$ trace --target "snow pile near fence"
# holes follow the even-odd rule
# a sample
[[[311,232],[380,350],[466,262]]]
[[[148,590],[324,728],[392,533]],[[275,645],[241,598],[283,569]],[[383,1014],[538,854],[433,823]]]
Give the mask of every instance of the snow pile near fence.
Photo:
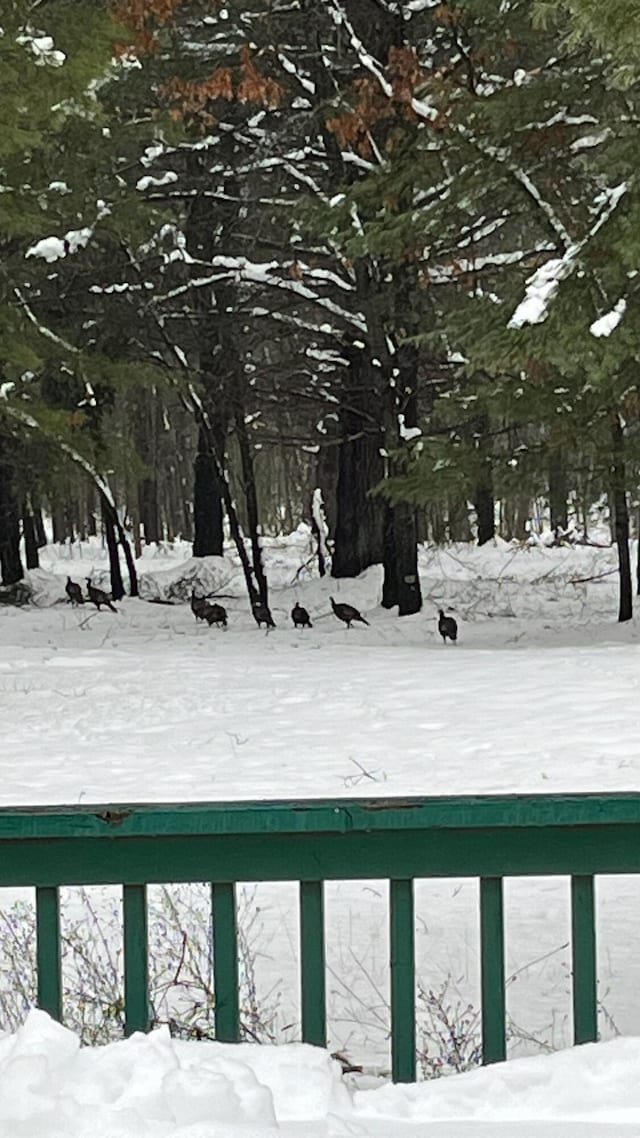
[[[246,1044],[188,1043],[171,1039],[167,1027],[102,1047],[81,1049],[75,1035],[35,1009],[16,1033],[0,1036],[0,1133],[15,1138],[107,1138],[142,1138],[164,1136],[191,1138],[221,1138],[222,1134],[261,1138],[288,1120],[323,1120],[334,1110],[351,1113],[350,1095],[341,1082],[340,1067],[326,1052],[300,1043],[277,1048]]]
[[[357,1119],[402,1119],[416,1123],[461,1120],[500,1122],[556,1120],[634,1124],[634,1136],[640,1121],[640,1038],[626,1036],[603,1043],[583,1045],[551,1054],[515,1059],[462,1074],[406,1086],[384,1086],[374,1091],[355,1092],[354,1112]]]
[[[415,1086],[388,1086],[375,1090],[348,1091],[341,1079],[339,1066],[325,1051],[297,1043],[280,1047],[174,1041],[165,1028],[100,1048],[81,1049],[74,1035],[38,1011],[32,1011],[19,1032],[0,1036],[0,1133],[17,1138],[183,1138],[302,1138],[350,1136],[354,1138],[446,1138],[512,1134],[515,1121],[520,1135],[555,1138],[586,1134],[593,1138],[633,1138],[640,1123],[640,1039],[622,1039],[548,1056],[514,1061],[491,1068]]]

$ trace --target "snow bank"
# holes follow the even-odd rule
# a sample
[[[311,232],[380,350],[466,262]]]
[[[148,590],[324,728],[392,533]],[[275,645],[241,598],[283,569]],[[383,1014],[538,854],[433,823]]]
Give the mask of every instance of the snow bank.
[[[637,1125],[640,1121],[640,1038],[616,1038],[605,1043],[584,1045],[547,1055],[516,1059],[448,1078],[406,1086],[384,1086],[375,1091],[355,1092],[354,1109],[357,1117],[406,1119],[415,1122],[462,1120],[492,1121],[555,1120],[618,1122]]]
[[[620,1039],[542,1057],[519,1060],[428,1083],[349,1092],[342,1082],[338,1064],[323,1050],[300,1044],[272,1047],[247,1044],[188,1043],[172,1040],[166,1028],[99,1048],[80,1049],[76,1036],[35,1009],[16,1033],[0,1036],[0,1133],[17,1138],[221,1138],[272,1138],[284,1132],[292,1138],[326,1135],[381,1136],[460,1135],[447,1123],[465,1121],[465,1138],[488,1133],[484,1124],[519,1123],[534,1121],[554,1125],[535,1127],[535,1135],[568,1134],[571,1122],[603,1123],[589,1128],[590,1135],[623,1135],[640,1124],[640,1039]]]
[[[249,1044],[187,1043],[171,1039],[167,1027],[99,1048],[80,1049],[77,1038],[42,1012],[34,1009],[18,1032],[0,1037],[0,1133],[18,1138],[103,1138],[140,1138],[164,1136],[198,1138],[238,1134],[258,1136],[271,1134],[281,1120],[322,1119],[335,1110],[350,1111],[350,1097],[341,1082],[340,1067],[326,1052],[301,1043],[271,1049]]]

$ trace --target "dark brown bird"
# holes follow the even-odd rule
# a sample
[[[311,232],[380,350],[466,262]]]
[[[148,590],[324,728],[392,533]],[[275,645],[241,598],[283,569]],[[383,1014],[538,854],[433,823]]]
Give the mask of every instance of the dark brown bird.
[[[354,606],[346,603],[336,603],[333,597],[330,597],[331,606],[336,617],[346,624],[348,629],[351,627],[352,622],[361,622],[368,626],[369,623]]]
[[[109,595],[104,591],[94,586],[92,582],[91,578],[86,578],[87,590],[89,599],[96,607],[99,612],[103,604],[113,612],[117,613],[118,611],[113,604]]]
[[[445,645],[448,637],[454,643],[457,639],[457,631],[458,633],[457,623],[453,617],[446,616],[441,608],[439,611],[438,628],[439,632],[443,639]]]
[[[306,628],[312,628],[312,624],[307,610],[297,602],[290,613],[295,627]]]
[[[269,628],[276,628],[269,607],[261,601],[254,601],[252,604],[252,611],[259,628],[264,624]]]
[[[205,619],[204,611],[207,606],[207,602],[206,598],[196,596],[195,591],[192,591],[190,605],[196,620],[201,620]]]
[[[82,593],[81,586],[75,582],[68,576],[65,588],[67,596],[73,607],[75,607],[80,604],[84,604],[85,599]]]
[[[225,608],[217,603],[212,604],[205,604],[203,611],[203,616],[210,627],[214,624],[218,626],[227,627],[227,613]]]

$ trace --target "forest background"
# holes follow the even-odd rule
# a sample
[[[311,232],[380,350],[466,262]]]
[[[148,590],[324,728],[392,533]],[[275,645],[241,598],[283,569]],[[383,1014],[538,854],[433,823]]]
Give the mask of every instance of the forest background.
[[[221,554],[226,529],[242,559],[250,600],[269,600],[259,537],[310,521],[317,536],[320,572],[351,578],[377,562],[384,565],[383,605],[408,615],[421,609],[417,543],[525,538],[535,502],[543,504],[556,540],[586,540],[592,503],[606,500],[619,559],[619,620],[632,617],[630,535],[639,511],[640,451],[638,372],[640,31],[629,0],[461,0],[454,4],[412,0],[3,0],[0,25],[0,552],[3,594],[10,597],[48,536],[58,543],[105,530],[114,598],[124,594],[119,552],[125,553],[131,594],[136,594],[135,558],[145,544],[186,537],[197,557]]]

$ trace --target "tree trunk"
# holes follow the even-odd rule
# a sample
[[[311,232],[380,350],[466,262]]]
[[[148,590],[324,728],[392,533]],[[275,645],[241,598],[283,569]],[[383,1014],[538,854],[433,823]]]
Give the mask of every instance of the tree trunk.
[[[383,536],[383,564],[384,568],[381,604],[383,608],[390,609],[398,603],[399,589],[396,553],[394,515],[395,511],[393,503],[388,500],[385,504]]]
[[[423,607],[418,572],[416,511],[414,505],[401,501],[387,504],[385,520],[384,576],[382,606],[388,608],[397,604],[399,616],[416,614]],[[385,452],[400,451],[408,445],[400,430],[399,412],[406,428],[415,428],[417,424],[417,379],[418,357],[415,346],[402,343],[389,361],[389,368],[393,366],[395,382],[389,385],[386,393]],[[404,461],[387,458],[390,476],[402,474],[404,470]]]
[[[474,425],[474,440],[476,448],[476,457],[477,461],[475,483],[473,490],[473,500],[476,514],[477,534],[477,545],[482,546],[495,538],[495,504],[493,492],[493,474],[490,456],[486,452],[486,442],[489,425],[488,417],[483,413],[476,421]]]
[[[109,504],[103,501],[103,519],[109,559],[111,594],[114,601],[119,601],[124,597],[125,593],[120,564],[116,529],[112,509]]]
[[[330,539],[335,535],[337,516],[337,484],[339,472],[339,458],[340,446],[336,440],[335,445],[321,446],[317,457],[316,472],[314,476],[314,485],[321,489],[326,520]],[[333,423],[331,429],[330,439],[333,433]]]
[[[612,462],[611,466],[614,526],[614,532],[618,553],[619,577],[619,603],[618,622],[624,622],[632,618],[632,582],[629,543],[629,516],[626,489],[626,470],[624,448],[624,433],[619,415],[616,411],[611,419],[612,437]]]
[[[195,343],[204,393],[204,413],[208,424],[205,432],[200,424],[195,472],[193,513],[194,531],[193,554],[198,557],[223,554],[223,479],[229,417],[227,370],[238,368],[238,351],[223,341],[223,326],[227,312],[235,311],[235,286],[220,284],[220,296],[213,286],[195,289],[194,304],[198,317],[195,325],[197,332]],[[196,192],[191,200],[185,222],[185,237],[188,252],[200,261],[210,263],[216,253],[223,251],[225,233],[234,229],[240,207],[240,198],[232,179],[224,184],[229,192],[226,201],[215,201],[206,193]],[[198,192],[210,184],[209,160],[205,151],[187,151],[186,172]],[[229,139],[227,145],[234,149]]]
[[[336,510],[337,516],[332,563],[332,577],[337,578],[354,577],[370,566],[382,562],[383,508],[379,499],[370,497],[369,491],[383,478],[383,467],[380,452],[380,439],[377,434],[353,439],[346,435],[340,448],[339,469],[336,497]]]
[[[158,486],[155,478],[142,478],[139,487],[139,516],[146,544],[158,543],[161,539],[160,524],[158,504]]]
[[[469,516],[469,510],[466,499],[449,497],[448,499],[447,518],[449,540],[453,542],[469,542],[473,540]]]
[[[370,566],[381,562],[383,558],[384,505],[379,497],[373,497],[369,492],[384,478],[384,463],[380,452],[383,436],[379,418],[371,415],[376,403],[376,377],[371,376],[362,349],[348,347],[345,353],[351,362],[341,393],[340,421],[342,442],[339,448],[336,499],[335,547],[332,559],[332,577],[337,578],[354,577]]]
[[[92,484],[87,490],[86,501],[87,523],[87,532],[89,537],[93,537],[97,536],[96,507],[96,498],[94,488]]]
[[[146,469],[144,476],[139,480],[137,488],[138,518],[146,544],[158,543],[160,539],[160,530],[157,471],[158,463],[158,433],[157,429],[158,407],[158,394],[154,386],[150,391],[142,391],[134,406],[134,417],[136,446],[138,454]],[[141,540],[135,532],[136,547]]]
[[[135,561],[131,550],[131,546],[121,525],[117,518],[116,526],[120,542],[124,553],[129,579],[129,595],[136,598],[139,594],[137,571],[135,565]]]
[[[420,611],[422,607],[422,600],[418,572],[417,549],[417,531],[415,511],[413,506],[405,502],[387,503],[385,514],[384,544],[384,569],[382,607],[390,608],[398,604],[399,616],[410,615]]]
[[[0,568],[2,585],[7,586],[14,585],[25,576],[20,556],[20,514],[15,487],[15,472],[13,458],[13,439],[0,431]]]
[[[38,507],[33,510],[33,515],[36,538],[38,549],[43,548],[47,545],[47,540],[41,508]]]
[[[495,506],[493,494],[490,482],[487,477],[476,485],[474,502],[477,521],[477,545],[482,546],[495,538]]]
[[[318,571],[321,578],[326,575],[326,565],[329,554],[327,545],[328,531],[328,526],[324,509],[322,490],[318,487],[313,492],[311,504],[311,531],[317,546]]]
[[[194,465],[194,532],[193,553],[194,557],[223,556],[223,514],[219,482],[216,471],[216,463],[206,440],[206,435],[202,428],[199,432],[198,449]]]
[[[59,498],[56,498],[51,501],[51,510],[53,538],[54,543],[61,544],[65,544],[67,536],[65,513]]]
[[[268,605],[268,587],[263,565],[254,464],[251,446],[246,427],[244,405],[238,397],[234,405],[234,419],[239,452],[243,493],[245,500],[248,531],[251,545],[253,572],[260,600],[264,605]]]
[[[524,540],[527,536],[526,523],[529,517],[530,499],[522,496],[508,497],[503,500],[504,531],[502,536],[507,540]]]
[[[27,502],[24,502],[22,510],[22,522],[25,552],[26,566],[28,570],[39,568],[39,558],[35,522],[34,517]]]
[[[563,456],[560,452],[555,451],[550,454],[548,475],[549,479],[549,501],[551,530],[557,537],[560,532],[566,532],[568,525],[567,502],[567,484],[566,467]]]
[[[122,546],[129,577],[130,596],[135,597],[139,595],[137,573],[130,543],[120,521],[116,508],[104,493],[100,492],[100,496],[109,557],[112,595],[114,600],[121,600],[125,593],[119,558],[118,543]]]

